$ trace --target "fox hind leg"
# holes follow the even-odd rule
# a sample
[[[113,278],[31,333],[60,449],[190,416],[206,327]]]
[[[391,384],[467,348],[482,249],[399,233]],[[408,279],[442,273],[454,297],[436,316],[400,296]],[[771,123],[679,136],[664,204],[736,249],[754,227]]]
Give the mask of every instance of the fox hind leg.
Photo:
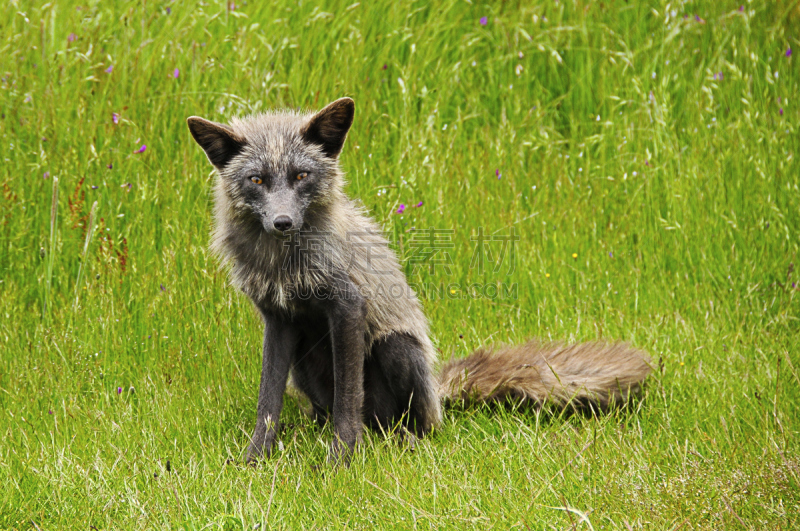
[[[414,337],[403,333],[394,333],[373,344],[371,354],[365,362],[365,420],[370,427],[386,430],[402,419],[405,428],[418,436],[426,434],[436,423],[440,414],[440,406],[431,370],[421,346]]]

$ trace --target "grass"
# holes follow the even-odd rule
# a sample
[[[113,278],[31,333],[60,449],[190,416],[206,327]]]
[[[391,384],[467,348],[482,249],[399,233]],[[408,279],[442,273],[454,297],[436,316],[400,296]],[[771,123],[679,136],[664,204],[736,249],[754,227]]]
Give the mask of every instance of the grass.
[[[0,188],[0,529],[197,529],[311,528],[644,529],[794,528],[800,525],[800,391],[798,256],[800,220],[798,24],[798,2],[581,2],[333,2],[323,8],[307,2],[212,2],[8,2],[0,27],[0,134],[3,146]],[[255,417],[261,326],[247,299],[232,290],[209,251],[211,167],[188,133],[184,118],[195,114],[216,120],[277,107],[317,108],[345,94],[357,100],[356,120],[342,156],[350,194],[361,199],[390,235],[413,283],[421,285],[435,343],[444,357],[465,355],[481,344],[539,337],[573,341],[601,338],[626,340],[654,354],[655,370],[638,405],[595,419],[518,409],[450,409],[440,430],[411,451],[378,434],[368,434],[350,469],[332,469],[323,464],[331,429],[319,430],[302,412],[302,399],[288,395],[281,453],[254,470],[240,464]],[[435,268],[415,268],[413,228],[435,227],[451,245]],[[513,228],[520,239],[496,269],[502,241],[487,242],[485,268],[470,267],[478,234],[508,236]],[[478,283],[508,296],[470,296],[467,286]]]

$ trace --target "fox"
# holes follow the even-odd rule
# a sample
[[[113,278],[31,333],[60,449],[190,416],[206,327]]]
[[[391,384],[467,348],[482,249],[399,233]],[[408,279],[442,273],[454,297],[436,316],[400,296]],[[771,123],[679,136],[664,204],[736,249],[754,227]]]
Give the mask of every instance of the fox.
[[[290,375],[293,385],[310,400],[312,417],[322,425],[332,420],[333,438],[328,451],[328,461],[347,464],[362,437],[364,427],[387,432],[399,427],[413,439],[425,436],[442,423],[442,407],[450,402],[500,403],[515,399],[540,407],[548,403],[563,407],[580,405],[601,410],[639,393],[651,368],[648,354],[625,343],[590,342],[570,345],[532,340],[520,345],[482,347],[465,359],[453,359],[436,372],[438,358],[423,309],[384,233],[362,205],[345,194],[345,177],[338,160],[355,117],[355,102],[343,96],[316,112],[277,110],[231,120],[228,125],[193,116],[186,119],[190,133],[215,170],[211,251],[228,271],[230,283],[249,297],[263,323],[262,363],[254,429],[244,459],[252,464],[271,455],[279,433],[283,398]]]

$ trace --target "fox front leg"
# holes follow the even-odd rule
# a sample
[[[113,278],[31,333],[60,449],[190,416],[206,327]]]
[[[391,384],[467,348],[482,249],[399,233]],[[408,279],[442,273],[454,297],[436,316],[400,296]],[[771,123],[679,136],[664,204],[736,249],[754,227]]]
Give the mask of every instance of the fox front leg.
[[[275,439],[283,403],[283,396],[293,353],[297,346],[299,338],[296,328],[289,323],[269,313],[262,311],[265,324],[262,367],[258,400],[256,426],[247,453],[247,462],[252,463],[261,458],[270,456]]]
[[[334,463],[348,463],[356,444],[361,438],[363,423],[362,416],[364,396],[363,381],[363,372],[366,349],[366,301],[351,284],[346,284],[333,292],[337,294],[327,301],[327,311],[333,349],[334,393],[333,413],[334,437],[330,448],[328,460]]]

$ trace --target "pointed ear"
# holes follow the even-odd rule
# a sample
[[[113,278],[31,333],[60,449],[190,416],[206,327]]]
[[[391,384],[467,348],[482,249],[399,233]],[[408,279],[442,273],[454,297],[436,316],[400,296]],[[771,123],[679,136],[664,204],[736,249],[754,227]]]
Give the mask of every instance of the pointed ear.
[[[310,143],[320,145],[326,155],[335,159],[341,151],[347,135],[353,121],[355,104],[351,98],[345,97],[332,102],[313,116],[301,132],[304,139]]]
[[[240,152],[245,145],[245,141],[228,126],[206,120],[200,117],[192,116],[187,119],[187,124],[192,135],[195,140],[205,152],[210,162],[220,170],[236,155]]]

